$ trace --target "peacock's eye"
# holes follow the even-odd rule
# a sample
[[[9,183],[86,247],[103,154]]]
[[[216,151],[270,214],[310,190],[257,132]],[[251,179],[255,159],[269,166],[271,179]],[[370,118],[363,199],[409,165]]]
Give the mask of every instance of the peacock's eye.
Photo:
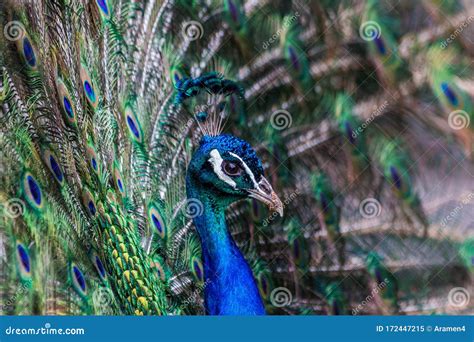
[[[222,168],[225,173],[229,176],[239,176],[242,172],[243,171],[239,164],[234,162],[224,160],[222,164]]]

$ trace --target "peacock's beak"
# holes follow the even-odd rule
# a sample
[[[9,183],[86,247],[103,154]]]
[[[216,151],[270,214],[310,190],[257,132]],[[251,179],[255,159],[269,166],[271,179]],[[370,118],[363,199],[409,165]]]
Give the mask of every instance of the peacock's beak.
[[[249,197],[253,198],[262,202],[267,205],[270,211],[277,212],[283,218],[283,204],[276,193],[272,188],[269,182],[268,182],[263,176],[258,184],[257,183],[257,188],[247,190],[249,194]]]

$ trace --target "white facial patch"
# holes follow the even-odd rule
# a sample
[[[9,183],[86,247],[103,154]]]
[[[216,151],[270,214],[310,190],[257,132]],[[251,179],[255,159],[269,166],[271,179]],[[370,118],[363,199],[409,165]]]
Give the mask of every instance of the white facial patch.
[[[244,168],[244,169],[251,179],[255,187],[255,189],[259,189],[258,183],[256,182],[255,177],[253,173],[244,161],[237,155],[231,152],[229,152],[229,154],[236,158],[240,160]]]
[[[223,160],[218,150],[217,149],[213,149],[210,153],[211,158],[208,161],[212,164],[214,173],[218,176],[218,178],[228,184],[235,189],[236,189],[236,184],[234,180],[223,172],[221,164],[222,164]]]

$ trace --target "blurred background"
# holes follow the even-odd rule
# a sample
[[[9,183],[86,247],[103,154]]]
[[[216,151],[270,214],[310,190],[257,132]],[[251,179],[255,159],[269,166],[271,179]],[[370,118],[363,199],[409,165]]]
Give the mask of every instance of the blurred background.
[[[254,251],[267,271],[258,273],[260,284],[274,314],[391,314],[473,313],[472,292],[474,233],[473,133],[472,129],[474,84],[473,64],[474,48],[474,7],[471,1],[247,1],[236,5],[238,16],[233,17],[230,9],[217,6],[215,20],[225,20],[224,29],[215,30],[211,19],[196,29],[204,35],[196,41],[205,46],[219,40],[217,63],[227,76],[235,74],[246,90],[246,111],[233,105],[235,121],[226,128],[251,142],[264,157],[266,171],[286,206],[283,221],[256,202],[238,204],[229,214],[234,235],[241,248]]]

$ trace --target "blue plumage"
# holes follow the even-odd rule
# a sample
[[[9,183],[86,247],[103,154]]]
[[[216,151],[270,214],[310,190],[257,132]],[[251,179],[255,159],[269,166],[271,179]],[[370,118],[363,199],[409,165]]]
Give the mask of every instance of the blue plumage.
[[[87,96],[92,102],[95,102],[96,98],[95,92],[92,86],[89,82],[90,81],[85,81],[84,84],[84,89]]]
[[[35,67],[37,62],[36,60],[36,56],[30,41],[28,37],[24,37],[23,40],[23,53],[27,63],[30,67]]]
[[[17,266],[19,274],[21,279],[25,281],[31,279],[31,262],[28,250],[28,248],[18,241],[16,244],[16,252]]]
[[[256,281],[248,264],[227,229],[225,219],[225,210],[230,203],[246,197],[254,190],[254,182],[261,182],[263,178],[263,167],[255,152],[247,142],[230,135],[221,135],[214,137],[204,136],[199,147],[194,154],[187,173],[186,183],[188,199],[198,200],[203,206],[203,213],[193,218],[200,237],[203,257],[205,284],[205,295],[206,311],[212,315],[260,315],[265,313],[263,304]],[[236,164],[230,169],[235,170],[236,165],[242,168],[241,173],[225,181],[225,177],[211,167],[209,161],[213,158],[222,158],[223,173],[227,162]],[[243,170],[247,167],[248,171]]]
[[[449,85],[448,83],[444,82],[442,83],[441,84],[441,88],[445,96],[449,102],[452,106],[457,106],[459,103],[459,101],[454,91]]]
[[[98,273],[101,280],[104,281],[106,280],[106,276],[107,276],[105,268],[103,263],[98,255],[94,253],[92,256],[92,261]]]
[[[151,203],[149,207],[148,214],[149,219],[152,225],[152,227],[158,234],[162,239],[166,238],[167,234],[167,227],[164,220],[164,216],[162,210],[160,210],[159,205],[155,203]]]
[[[66,114],[71,118],[75,117],[73,112],[71,103],[68,97],[65,96],[63,99],[63,104]]]
[[[34,178],[30,175],[28,177],[27,175],[27,180],[29,188],[32,198],[38,206],[39,204],[40,206],[42,199],[41,191],[38,184]]]
[[[104,15],[108,16],[109,14],[109,9],[106,0],[96,0],[98,6],[103,13]]]
[[[381,37],[376,37],[374,38],[374,42],[378,52],[382,55],[386,55],[387,51],[386,46],[382,37],[380,36]]]

